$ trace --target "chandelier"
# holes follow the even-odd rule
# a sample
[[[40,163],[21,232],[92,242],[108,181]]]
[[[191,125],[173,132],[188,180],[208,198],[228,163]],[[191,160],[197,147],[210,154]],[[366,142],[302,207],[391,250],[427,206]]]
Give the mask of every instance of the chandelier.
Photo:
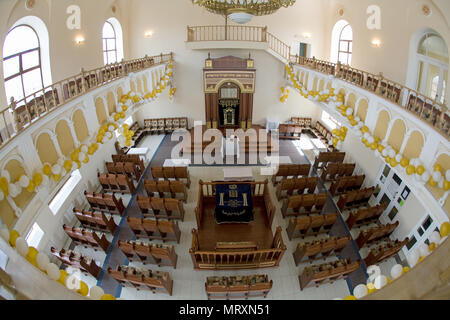
[[[191,0],[193,4],[196,4],[207,9],[210,12],[221,15],[228,16],[233,21],[240,24],[244,24],[250,21],[255,16],[260,16],[272,14],[282,7],[288,7],[293,5],[297,0]]]

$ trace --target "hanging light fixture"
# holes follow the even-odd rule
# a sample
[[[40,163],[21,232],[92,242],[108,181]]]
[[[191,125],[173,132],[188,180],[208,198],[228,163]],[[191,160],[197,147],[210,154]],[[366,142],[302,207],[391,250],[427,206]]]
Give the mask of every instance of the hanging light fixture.
[[[213,13],[228,16],[233,21],[240,24],[248,23],[255,16],[260,16],[272,14],[282,7],[288,7],[295,4],[296,0],[191,0],[193,4],[196,4]]]

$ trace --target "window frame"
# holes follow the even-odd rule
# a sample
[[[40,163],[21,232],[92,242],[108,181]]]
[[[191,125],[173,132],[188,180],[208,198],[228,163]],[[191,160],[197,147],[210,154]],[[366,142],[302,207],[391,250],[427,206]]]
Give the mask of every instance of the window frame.
[[[34,92],[29,95],[26,94],[24,82],[24,75],[35,70],[39,69],[40,73],[41,86],[42,86],[40,90],[43,90],[45,88],[43,76],[42,63],[41,46],[41,42],[38,34],[35,29],[31,26],[26,24],[20,24],[9,30],[5,38],[6,39],[12,31],[19,27],[26,27],[31,29],[34,33],[37,39],[38,43],[38,47],[19,52],[9,56],[2,58],[2,65],[6,61],[18,57],[19,63],[19,72],[4,78],[4,86],[6,89],[6,83],[18,77],[20,77],[22,87],[23,99],[18,99],[18,97],[13,97],[16,102],[23,100],[32,95],[39,90]],[[23,70],[23,60],[22,62],[23,55],[38,51],[39,65]],[[9,98],[7,92],[4,93],[6,94],[9,104]]]
[[[109,21],[108,20],[103,24],[102,33],[103,50],[103,54],[105,65],[106,65],[119,62],[118,61],[117,38],[117,33],[115,29],[113,24]],[[112,29],[114,33],[114,37],[113,38],[109,38],[105,37],[104,36],[103,30],[106,24],[109,24]],[[108,40],[114,40],[114,45],[115,49],[111,50],[108,50]],[[114,52],[115,56],[115,61],[110,63],[108,53],[110,52]]]
[[[339,63],[341,60],[341,54],[347,54],[347,56],[346,63],[344,64],[350,65],[352,58],[352,50],[350,50],[350,45],[354,44],[353,43],[353,30],[350,24],[348,23],[342,28],[339,35],[338,50],[338,54],[337,59]],[[352,40],[343,40],[342,38],[342,34],[345,29],[345,28],[350,27],[352,32]],[[341,49],[341,45],[342,43],[346,43],[346,45],[347,51],[342,51]]]

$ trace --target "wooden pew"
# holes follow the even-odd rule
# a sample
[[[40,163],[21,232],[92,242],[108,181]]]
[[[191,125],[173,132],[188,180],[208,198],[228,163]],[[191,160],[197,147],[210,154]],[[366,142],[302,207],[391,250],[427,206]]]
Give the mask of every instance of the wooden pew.
[[[325,259],[331,256],[338,256],[343,249],[347,246],[351,239],[351,236],[338,238],[334,237],[326,239],[317,240],[312,242],[299,243],[293,255],[296,266],[304,262],[311,262],[318,259]]]
[[[114,234],[118,227],[114,221],[113,217],[107,218],[104,213],[94,212],[89,211],[81,210],[74,208],[73,210],[74,214],[81,223],[82,225],[91,229],[109,233]]]
[[[112,155],[112,161],[115,163],[120,162],[124,163],[131,162],[140,167],[140,172],[144,172],[145,170],[145,165],[143,161],[140,157],[139,155]]]
[[[84,229],[70,227],[64,224],[63,228],[67,235],[77,244],[87,247],[92,247],[96,252],[99,247],[107,254],[109,248],[111,244],[106,238],[104,234],[99,235],[95,232]]]
[[[138,261],[143,263],[144,265],[149,263],[158,265],[158,267],[167,266],[172,267],[176,269],[177,259],[177,255],[175,249],[173,245],[166,245],[147,243],[143,243],[139,241],[128,241],[124,242],[119,240],[118,246],[127,257],[131,261]]]
[[[79,269],[83,272],[91,275],[98,279],[102,269],[95,260],[82,255],[71,250],[65,251],[67,250],[62,249],[58,252],[54,247],[51,247],[51,252],[53,256],[57,257],[60,261],[69,266]]]
[[[164,198],[166,194],[169,194],[171,198],[176,198],[176,195],[179,194],[182,196],[182,200],[186,203],[187,199],[187,190],[186,186],[184,182],[175,180],[176,181],[168,180],[144,180],[144,186],[149,197],[153,197],[158,194],[160,198]]]
[[[291,122],[296,125],[299,125],[306,129],[311,129],[312,123],[312,118],[305,118],[295,117],[291,117]]]
[[[355,241],[359,249],[360,248],[361,248],[367,244],[385,238],[389,237],[390,234],[398,227],[399,223],[399,221],[397,221],[393,224],[388,224],[376,227],[371,228],[363,231],[361,231],[359,235]]]
[[[182,200],[169,198],[158,198],[152,197],[152,198],[137,196],[137,202],[140,209],[144,217],[145,218],[149,217],[159,219],[179,220],[183,221],[185,213]]]
[[[329,163],[343,163],[345,158],[345,152],[320,152],[318,156],[315,159],[314,165],[313,166],[314,170],[322,169],[326,167]]]
[[[356,224],[360,225],[373,222],[378,220],[385,210],[387,205],[383,203],[374,207],[365,208],[358,210],[355,212],[350,212],[350,214],[346,221],[346,223],[349,229],[352,229]]]
[[[409,242],[409,238],[404,239],[406,240],[401,241],[397,240],[389,242],[371,250],[368,255],[364,260],[367,267],[368,266],[378,264],[396,255],[403,247],[405,245]]]
[[[361,261],[350,262],[347,258],[344,260],[339,260],[331,263],[327,263],[319,265],[315,265],[310,267],[305,267],[303,271],[299,277],[299,281],[301,290],[313,285],[318,287],[322,284],[327,283],[332,283],[337,280],[342,279],[346,279],[348,276],[350,274],[357,270],[361,265]]]
[[[187,167],[151,167],[151,171],[153,179],[157,180],[161,179],[166,180],[172,179],[177,180],[184,180],[187,188],[189,188],[191,183],[189,172]]]
[[[330,194],[333,196],[342,194],[350,191],[357,190],[361,189],[365,179],[365,175],[360,175],[358,176],[343,176],[338,179],[331,184],[329,190]]]
[[[149,290],[155,293],[164,293],[172,295],[173,281],[170,277],[169,273],[142,269],[129,266],[119,266],[114,270],[108,267],[108,273],[122,285],[124,286],[133,287],[139,290]]]
[[[123,194],[133,194],[135,191],[135,187],[132,179],[124,174],[104,174],[98,173],[98,177],[99,181],[102,186],[104,192],[113,192],[113,193],[117,192]]]
[[[189,130],[188,123],[188,117],[177,117],[175,118],[167,118],[145,119],[144,124],[145,130],[151,134],[159,134],[170,133],[176,130]]]
[[[261,297],[266,298],[273,285],[273,281],[268,279],[268,275],[252,275],[250,276],[215,277],[207,277],[205,285],[205,289],[208,299],[224,299],[228,300],[233,299],[245,299],[257,297]]]
[[[137,181],[139,181],[143,173],[142,169],[140,165],[133,162],[108,162],[105,164],[107,169],[108,173],[113,174],[123,174]]]
[[[368,204],[367,203],[375,190],[376,189],[373,187],[364,189],[360,190],[357,190],[351,191],[345,194],[341,195],[337,203],[338,208],[342,212],[345,208],[349,209],[363,206]]]
[[[306,191],[311,194],[314,193],[319,181],[319,177],[302,177],[304,178],[299,178],[285,179],[281,180],[276,189],[276,195],[278,200],[282,200],[288,196],[292,196],[295,190],[298,195],[302,194]],[[286,192],[286,194],[283,193]]]
[[[137,238],[147,238],[151,240],[162,240],[163,242],[170,241],[175,241],[179,244],[181,233],[177,222],[160,220],[144,219],[133,218],[127,217],[128,224],[132,230],[135,234]]]
[[[297,164],[280,164],[277,172],[272,178],[272,182],[275,186],[278,183],[277,178],[280,177],[283,179],[285,179],[289,177],[295,177],[293,178],[305,176],[307,177],[309,174],[311,167],[309,164],[295,165]]]
[[[130,128],[129,130],[134,132],[135,133],[133,137],[132,138],[133,143],[135,146],[139,144],[139,143],[146,135],[148,131],[140,127],[138,122],[135,122]]]
[[[123,216],[125,211],[125,207],[121,198],[117,199],[114,195],[94,193],[90,193],[86,191],[84,193],[89,204],[91,208],[95,211],[107,212],[108,213]]]
[[[327,192],[320,194],[312,194],[298,195],[292,196],[287,199],[284,199],[281,211],[284,218],[292,216],[294,217],[302,215],[307,215],[317,213],[321,213],[326,202],[328,198]]]
[[[302,130],[303,130],[302,126],[294,124],[280,124],[279,129],[279,139],[297,140],[301,139]]]
[[[286,231],[290,240],[297,238],[305,238],[305,236],[316,235],[322,233],[328,233],[338,218],[338,213],[330,213],[330,214],[307,216],[304,216],[296,218],[290,218],[288,226]]]
[[[356,167],[356,164],[331,163],[327,163],[329,164],[322,170],[321,176],[321,180],[324,182],[330,181],[334,181],[341,178],[341,177],[352,176],[354,171]]]

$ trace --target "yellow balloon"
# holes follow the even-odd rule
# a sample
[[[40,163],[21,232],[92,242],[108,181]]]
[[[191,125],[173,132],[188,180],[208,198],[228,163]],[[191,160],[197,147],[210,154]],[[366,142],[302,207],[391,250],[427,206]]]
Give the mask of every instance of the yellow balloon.
[[[35,190],[35,185],[33,181],[30,181],[29,185],[26,188],[26,189],[29,193],[33,193]]]
[[[16,239],[21,236],[20,235],[16,230],[11,230],[10,233],[9,241],[10,245],[14,248],[16,244]]]
[[[43,173],[48,176],[50,176],[52,171],[52,169],[50,165],[47,164],[43,166]]]
[[[363,134],[368,132],[369,130],[367,126],[363,126],[361,129],[361,131]]]
[[[40,186],[42,184],[43,180],[42,174],[38,173],[36,173],[33,177],[33,181],[35,185],[36,186]]]
[[[419,165],[416,169],[416,173],[419,175],[421,175],[425,172],[425,168],[421,165]]]
[[[387,284],[391,283],[391,279],[390,278],[386,276],[387,282]]]
[[[68,160],[67,159],[64,163],[64,168],[68,173],[72,168],[73,164],[72,161]]]
[[[402,167],[406,168],[409,164],[409,160],[405,158],[402,158],[400,164]]]
[[[396,167],[398,165],[397,161],[393,158],[390,160],[390,164],[392,167]]]
[[[67,277],[69,276],[67,272],[64,270],[60,270],[60,276],[58,280],[57,281],[63,285],[65,286]]]
[[[101,298],[100,300],[116,300],[116,299],[113,295],[109,294],[104,294]]]
[[[77,164],[79,170],[81,167],[81,162],[79,161],[74,162]]]
[[[378,148],[378,150],[381,154],[384,149],[384,146],[383,145],[379,145]]]
[[[372,143],[370,147],[371,147],[372,150],[377,150],[378,146],[378,144],[376,143]]]
[[[440,164],[436,164],[434,167],[434,171],[442,171],[443,168],[442,167]]]
[[[113,117],[115,121],[121,120],[120,119],[121,117],[119,113],[114,114],[114,117]]]
[[[416,170],[416,168],[414,167],[415,166],[409,165],[406,170],[407,174],[410,175],[414,174]]]
[[[437,184],[437,182],[431,177],[428,182],[429,185],[433,187],[435,187]]]
[[[404,268],[403,266],[402,272],[403,274],[411,270],[410,269],[410,268],[406,266]]]
[[[78,151],[73,151],[71,154],[71,160],[73,161],[77,161],[79,159],[79,155]]]
[[[87,296],[89,292],[89,288],[85,282],[81,281],[80,282],[80,289],[77,290],[77,293],[81,294],[83,296]]]
[[[344,300],[357,300],[355,296],[351,295],[350,295],[346,297],[345,296]]]
[[[420,257],[418,261],[418,263],[422,261],[424,258],[425,257]]]
[[[59,174],[55,175],[53,175],[53,179],[57,182],[61,179],[61,175]]]
[[[83,163],[87,164],[89,162],[89,158],[87,155],[83,161]]]
[[[450,188],[450,181],[445,180],[444,183],[444,188],[443,186],[444,191],[448,191]]]
[[[335,135],[335,136],[339,134],[339,130],[335,129],[333,131],[332,129],[332,134]]]
[[[38,253],[39,253],[37,249],[33,247],[29,247],[29,249],[26,257],[27,261],[28,261],[35,266],[37,266],[36,258]]]
[[[376,288],[373,283],[369,283],[367,284],[368,294],[372,293],[376,291]]]
[[[440,234],[442,238],[447,237],[450,231],[450,224],[449,222],[445,222],[441,225],[440,230]]]
[[[88,149],[88,153],[89,155],[93,155],[95,152],[95,148],[92,146],[91,145]]]
[[[131,140],[126,140],[125,145],[128,147],[132,146],[131,145]]]
[[[433,242],[431,242],[429,246],[429,250],[432,251],[436,249],[436,244]]]
[[[123,107],[122,105],[122,111],[125,112],[129,109],[128,108],[125,104]]]

